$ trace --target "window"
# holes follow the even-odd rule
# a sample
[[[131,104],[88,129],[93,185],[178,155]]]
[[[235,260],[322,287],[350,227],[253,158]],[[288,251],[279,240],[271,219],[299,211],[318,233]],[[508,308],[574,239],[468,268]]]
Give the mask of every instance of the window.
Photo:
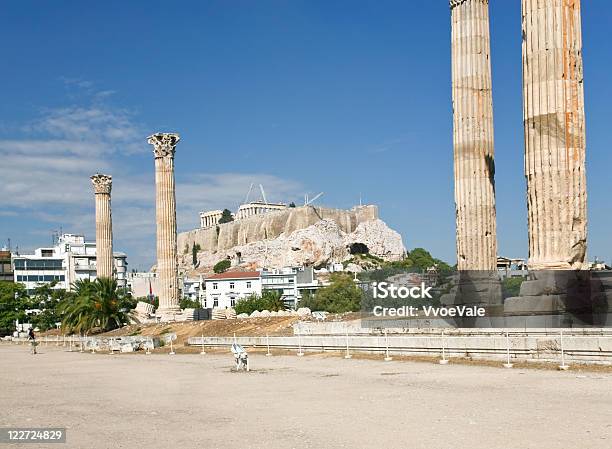
[[[214,308],[218,307],[218,298],[214,298],[213,303],[213,307],[216,307]]]
[[[229,284],[229,288],[232,289],[236,288],[235,287],[235,283],[234,282],[230,282]]]
[[[218,289],[218,283],[213,283],[213,289],[216,290]]]
[[[249,289],[251,288],[251,281],[247,281],[246,284],[246,288]]]
[[[236,302],[235,297],[231,297],[230,299],[230,303],[231,307],[234,307]]]

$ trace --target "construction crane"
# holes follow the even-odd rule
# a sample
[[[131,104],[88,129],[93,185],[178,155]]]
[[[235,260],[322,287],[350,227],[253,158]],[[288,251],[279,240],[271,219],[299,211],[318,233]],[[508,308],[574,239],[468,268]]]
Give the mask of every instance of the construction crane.
[[[252,184],[251,182],[249,189],[245,198],[244,204],[248,203],[249,197],[251,193],[254,186],[253,182]]]
[[[308,198],[308,194],[305,195],[305,199],[304,206],[307,206],[311,204],[316,200],[321,197],[324,193],[325,192],[320,192],[320,193],[316,195],[312,198],[310,199]]]
[[[262,196],[263,201],[266,205],[268,204],[265,193],[264,189],[262,184],[259,184],[260,189]]]

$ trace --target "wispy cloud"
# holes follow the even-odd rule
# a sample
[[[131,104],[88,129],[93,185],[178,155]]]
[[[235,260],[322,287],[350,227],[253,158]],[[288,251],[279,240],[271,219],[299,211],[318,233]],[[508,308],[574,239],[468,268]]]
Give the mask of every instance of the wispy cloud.
[[[93,193],[89,177],[93,173],[99,171],[113,174],[113,224],[116,248],[127,252],[132,265],[145,266],[155,261],[155,190],[152,161],[151,173],[145,174],[125,162],[127,156],[150,151],[145,141],[146,132],[128,111],[102,104],[96,100],[85,104],[43,110],[37,119],[20,126],[21,138],[0,139],[0,206],[3,216],[25,215],[40,223],[40,228],[46,233],[52,224],[67,231],[84,233],[90,238],[94,237]],[[270,202],[296,196],[303,190],[301,185],[293,181],[263,173],[195,173],[178,173],[177,180],[177,219],[180,231],[198,226],[198,211],[215,208],[236,208],[243,201],[251,182],[264,185],[270,193]],[[63,80],[67,84],[90,90],[92,84],[82,80]],[[23,246],[34,247],[44,242],[21,242]],[[257,198],[260,194],[253,192],[251,199]],[[92,92],[89,98],[95,97],[97,92]]]

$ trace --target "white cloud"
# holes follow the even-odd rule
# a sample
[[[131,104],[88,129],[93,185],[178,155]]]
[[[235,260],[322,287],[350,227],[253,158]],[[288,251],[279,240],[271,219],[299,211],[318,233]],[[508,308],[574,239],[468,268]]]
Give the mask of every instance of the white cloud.
[[[98,171],[113,174],[113,224],[116,249],[127,252],[132,265],[147,266],[155,261],[155,193],[153,160],[148,174],[131,170],[123,155],[151,150],[145,142],[146,132],[138,126],[127,111],[99,105],[74,106],[45,111],[38,120],[21,127],[23,139],[0,140],[0,207],[4,216],[17,213],[27,215],[40,222],[40,229],[48,232],[50,222],[68,232],[83,233],[93,240],[95,230],[93,192],[89,176]],[[298,183],[263,173],[189,173],[179,173],[177,177],[177,218],[179,230],[191,229],[199,225],[199,211],[214,208],[236,209],[243,200],[251,182],[265,185],[269,201],[278,201],[296,197],[303,190]],[[21,242],[23,247],[36,247],[44,242]],[[259,198],[259,191],[254,189],[250,199]],[[72,84],[83,83],[76,79]]]

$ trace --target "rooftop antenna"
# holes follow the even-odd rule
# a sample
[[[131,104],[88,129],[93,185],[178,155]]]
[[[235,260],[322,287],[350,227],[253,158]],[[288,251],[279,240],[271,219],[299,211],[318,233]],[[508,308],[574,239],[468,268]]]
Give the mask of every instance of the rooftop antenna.
[[[12,248],[11,247],[11,240],[12,239],[8,238],[8,243],[7,241],[8,245],[8,248],[9,252],[10,252]]]
[[[362,206],[362,195],[360,191],[359,196],[359,206]]]
[[[316,200],[321,197],[324,193],[325,192],[320,192],[319,194],[315,195],[312,199],[308,199],[308,197],[306,194],[305,201],[306,199],[304,206],[307,206],[311,204]]]

